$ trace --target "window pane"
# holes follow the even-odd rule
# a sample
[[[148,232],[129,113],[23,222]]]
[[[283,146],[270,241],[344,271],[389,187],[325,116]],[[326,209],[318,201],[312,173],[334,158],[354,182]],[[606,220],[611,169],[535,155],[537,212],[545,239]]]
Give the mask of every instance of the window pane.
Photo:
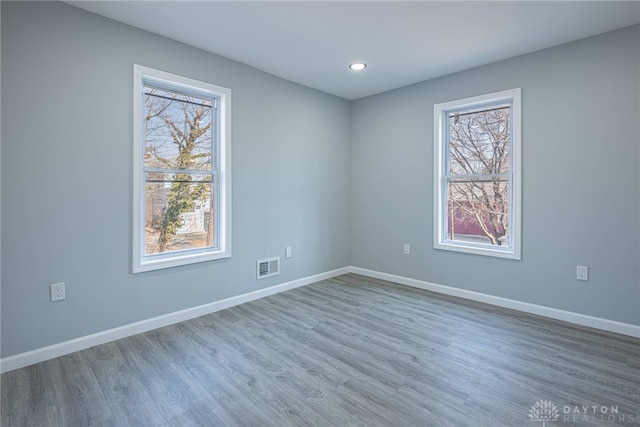
[[[212,184],[212,177],[208,175],[172,174],[148,173],[146,177],[145,228],[146,255],[209,247],[213,247],[216,243],[213,218],[215,204],[213,199]]]
[[[499,174],[509,173],[510,169],[511,158],[510,147],[510,106],[467,113],[461,112],[448,114],[449,126],[448,159],[449,173],[453,175]]]
[[[509,215],[508,205],[509,195],[508,181],[497,178],[482,181],[448,182],[447,225],[447,240],[480,243],[495,245],[508,245]]]
[[[144,167],[151,168],[185,169],[198,170],[211,170],[213,152],[212,147],[212,101],[149,87],[145,87],[144,101],[145,133],[145,154]]]

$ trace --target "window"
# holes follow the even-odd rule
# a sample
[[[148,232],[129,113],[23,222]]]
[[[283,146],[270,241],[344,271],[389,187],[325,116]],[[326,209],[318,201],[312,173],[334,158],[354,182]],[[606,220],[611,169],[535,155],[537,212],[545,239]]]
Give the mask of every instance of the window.
[[[134,64],[134,166],[133,273],[140,272],[223,258],[231,257],[231,192],[230,125],[231,93],[229,89],[140,66]]]
[[[434,248],[514,259],[520,259],[520,88],[434,105],[434,163],[434,210]]]

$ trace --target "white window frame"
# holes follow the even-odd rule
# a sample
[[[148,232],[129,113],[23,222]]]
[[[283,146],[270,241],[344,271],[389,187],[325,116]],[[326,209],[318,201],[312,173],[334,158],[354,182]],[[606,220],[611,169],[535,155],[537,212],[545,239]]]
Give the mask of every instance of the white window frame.
[[[231,89],[135,64],[133,68],[133,111],[133,234],[133,253],[132,272],[138,273],[231,257],[231,101]],[[216,160],[214,167],[214,191],[217,206],[215,227],[217,232],[216,247],[170,252],[161,254],[145,255],[145,199],[146,193],[145,184],[144,161],[145,138],[144,133],[144,92],[145,84],[154,84],[170,90],[181,91],[215,99],[218,107],[216,128],[213,137],[213,148]]]
[[[521,87],[508,90],[441,103],[434,105],[434,221],[433,228],[435,249],[445,250],[480,255],[519,260],[521,259]],[[506,245],[497,246],[488,244],[456,241],[449,239],[447,231],[448,227],[447,202],[447,181],[445,175],[447,171],[448,139],[448,114],[458,111],[465,111],[483,108],[506,103],[511,104],[511,164],[509,180],[509,226],[508,241]]]

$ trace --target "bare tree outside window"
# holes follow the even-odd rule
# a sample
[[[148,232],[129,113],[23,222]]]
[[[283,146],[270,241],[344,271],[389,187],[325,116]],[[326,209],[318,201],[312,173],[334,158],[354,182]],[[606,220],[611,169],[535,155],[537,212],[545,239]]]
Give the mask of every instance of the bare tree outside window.
[[[486,243],[494,245],[502,245],[509,233],[509,176],[511,165],[511,152],[510,105],[478,111],[448,113],[448,141],[447,212],[447,232],[449,240]]]
[[[212,116],[213,104],[211,100],[146,86],[144,96],[144,123],[145,127],[144,166],[146,186],[145,221],[145,254],[152,254],[214,246],[214,204],[212,163],[214,159],[212,140]]]

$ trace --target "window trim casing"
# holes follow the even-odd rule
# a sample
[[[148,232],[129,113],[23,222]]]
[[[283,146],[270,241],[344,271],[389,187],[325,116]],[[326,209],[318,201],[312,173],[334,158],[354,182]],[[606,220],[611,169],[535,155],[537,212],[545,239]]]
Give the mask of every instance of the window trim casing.
[[[434,202],[433,245],[435,249],[517,260],[521,260],[521,191],[521,172],[522,168],[521,159],[521,87],[507,90],[440,103],[434,105]],[[511,167],[509,211],[509,234],[511,245],[507,247],[456,241],[448,240],[447,235],[447,222],[446,183],[445,174],[446,170],[447,128],[446,118],[449,111],[479,107],[483,104],[490,105],[502,103],[509,102],[511,106]]]
[[[231,188],[231,89],[136,64],[133,64],[133,195],[132,272],[137,273],[192,264],[231,257],[232,205]],[[218,247],[174,252],[145,256],[145,206],[144,149],[145,145],[143,120],[144,116],[143,92],[147,80],[162,85],[170,90],[183,90],[189,93],[209,96],[217,99],[219,121],[214,139],[213,149],[218,163],[211,176],[219,182],[214,187],[214,195],[217,199],[218,208],[216,225],[218,233]]]

